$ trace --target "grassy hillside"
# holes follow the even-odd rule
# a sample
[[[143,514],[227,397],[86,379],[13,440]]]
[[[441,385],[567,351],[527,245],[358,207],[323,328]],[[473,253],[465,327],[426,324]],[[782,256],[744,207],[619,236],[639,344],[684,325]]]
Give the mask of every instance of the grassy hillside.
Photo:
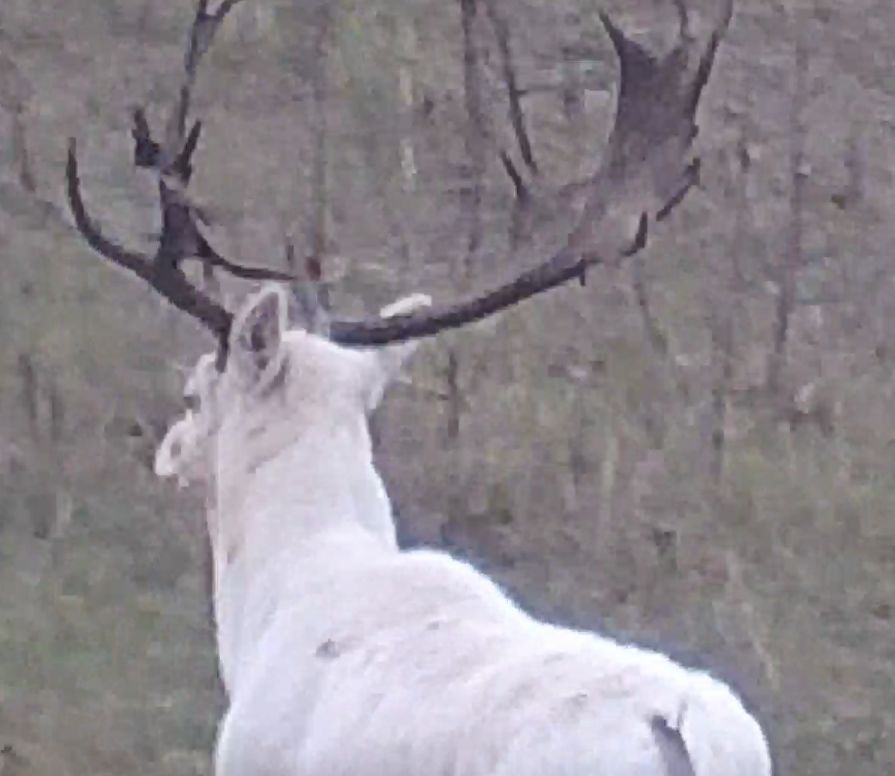
[[[526,607],[543,616],[656,645],[737,685],[770,731],[781,775],[877,776],[895,769],[895,470],[892,464],[895,308],[891,270],[895,189],[895,7],[888,2],[740,2],[701,112],[702,182],[636,263],[592,273],[586,288],[568,287],[478,326],[427,342],[376,418],[379,455],[406,542],[445,545],[495,575]],[[131,168],[130,109],[141,101],[158,127],[176,87],[190,3],[141,0],[2,0],[0,24],[0,774],[205,774],[221,703],[208,611],[201,499],[155,481],[150,469],[153,449],[176,410],[183,373],[210,342],[133,280],[102,264],[75,236],[62,197],[66,138],[78,135],[85,197],[111,235],[147,250],[158,227],[152,178]],[[320,243],[338,312],[355,315],[415,288],[446,300],[531,265],[559,242],[570,220],[558,191],[594,170],[614,99],[615,67],[590,0],[502,1],[540,176],[533,187],[537,203],[513,241],[513,190],[496,155],[498,146],[521,158],[510,124],[495,28],[482,9],[474,25],[488,140],[482,169],[470,155],[459,3],[394,0],[332,3],[321,72],[318,14],[312,4],[252,0],[235,12],[201,74],[195,109],[206,121],[194,190],[214,212],[213,238],[228,257],[248,263],[281,266],[286,234],[307,252]],[[626,27],[659,45],[674,23],[672,3],[606,2]],[[315,131],[314,73],[326,73],[325,143]],[[481,176],[481,205],[472,212],[470,193]],[[315,184],[315,161],[323,158],[326,187]],[[693,12],[711,13],[716,3],[700,0]]]

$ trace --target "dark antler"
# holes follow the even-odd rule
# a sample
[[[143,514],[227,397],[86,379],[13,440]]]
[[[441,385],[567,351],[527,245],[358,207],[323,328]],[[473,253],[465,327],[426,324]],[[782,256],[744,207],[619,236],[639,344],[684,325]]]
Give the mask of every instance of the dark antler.
[[[92,248],[116,264],[135,273],[181,310],[193,316],[210,329],[225,347],[231,319],[230,313],[188,282],[180,267],[185,259],[198,258],[207,266],[219,267],[237,277],[254,280],[290,281],[293,277],[286,272],[242,266],[228,260],[213,248],[200,229],[199,222],[207,220],[201,209],[192,202],[186,192],[192,173],[192,157],[197,147],[201,131],[201,122],[196,121],[187,134],[186,128],[191,96],[199,64],[225,16],[241,0],[225,0],[212,15],[207,12],[208,0],[198,0],[184,62],[184,80],[167,125],[164,145],[154,141],[143,107],[135,108],[133,116],[134,162],[137,167],[151,169],[157,172],[162,225],[158,247],[153,257],[130,251],[105,237],[87,212],[81,194],[75,141],[70,139],[66,169],[68,201],[78,230]]]
[[[81,197],[75,141],[70,139],[66,169],[68,199],[75,223],[80,233],[94,250],[117,265],[132,272],[149,284],[178,308],[194,317],[214,333],[221,343],[226,343],[232,317],[229,312],[190,284],[180,268],[158,263],[145,254],[129,251],[104,236],[88,215]]]
[[[427,336],[482,319],[575,278],[583,279],[588,267],[602,263],[615,263],[646,246],[649,222],[663,220],[697,182],[699,160],[687,160],[696,133],[695,112],[712,68],[716,52],[732,16],[733,0],[724,0],[722,17],[704,45],[691,38],[684,0],[675,0],[679,16],[679,35],[675,47],[660,59],[624,35],[605,13],[600,16],[620,61],[621,79],[615,121],[601,165],[590,183],[586,207],[563,248],[554,256],[502,286],[466,302],[384,320],[356,322],[336,321],[331,322],[331,339],[347,345],[373,345]]]
[[[674,0],[679,16],[678,41],[671,51],[660,59],[630,39],[604,14],[600,16],[619,58],[621,74],[615,121],[601,165],[591,181],[584,212],[564,245],[555,255],[509,282],[471,300],[410,315],[367,321],[330,321],[330,338],[346,345],[378,345],[427,336],[482,319],[572,279],[584,280],[587,268],[602,263],[616,263],[646,246],[649,223],[662,220],[686,195],[698,177],[698,160],[687,160],[697,129],[694,114],[733,12],[733,0],[723,0],[723,16],[704,45],[692,38],[685,0]],[[184,196],[191,172],[190,160],[202,127],[197,122],[184,138],[190,96],[196,68],[224,16],[240,0],[226,0],[212,16],[207,13],[207,1],[199,0],[186,59],[186,78],[169,127],[166,147],[156,144],[141,109],[134,113],[135,164],[159,170],[163,223],[162,239],[155,259],[129,252],[104,237],[88,216],[80,196],[74,142],[70,146],[67,170],[69,199],[78,229],[96,251],[141,277],[181,309],[197,318],[225,343],[232,315],[188,283],[178,266],[180,260],[191,254],[235,272],[252,273],[256,278],[293,279],[289,274],[235,267],[217,254],[203,238],[195,218],[202,213]]]

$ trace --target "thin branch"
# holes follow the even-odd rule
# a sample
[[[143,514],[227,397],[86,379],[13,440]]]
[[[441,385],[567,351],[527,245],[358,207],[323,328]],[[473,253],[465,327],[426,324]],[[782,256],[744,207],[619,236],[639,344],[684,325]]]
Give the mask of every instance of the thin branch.
[[[33,195],[37,194],[37,185],[29,147],[24,115],[24,106],[9,111],[12,131],[12,142],[13,154],[17,164],[18,180],[21,186],[28,194]]]
[[[462,195],[463,210],[468,222],[467,246],[464,269],[468,276],[473,258],[478,252],[483,238],[481,207],[485,163],[486,121],[482,101],[480,58],[476,34],[477,0],[459,0],[463,46],[463,67],[464,101],[466,112],[465,144],[468,161],[470,167],[467,184]]]
[[[657,355],[664,361],[668,359],[670,348],[668,340],[653,312],[650,302],[643,273],[643,263],[640,257],[635,257],[632,263],[632,285],[635,295],[642,323],[648,339]]]
[[[485,7],[495,35],[501,60],[501,67],[509,105],[509,118],[514,131],[523,161],[532,173],[537,174],[538,170],[521,103],[521,96],[516,73],[508,23],[497,7],[497,0],[484,0]]]
[[[796,271],[804,265],[804,197],[805,181],[804,166],[806,135],[807,129],[802,115],[806,105],[807,50],[800,36],[796,42],[794,81],[790,120],[790,221],[787,236],[785,253],[781,257],[775,276],[778,287],[774,316],[772,342],[767,362],[767,385],[771,393],[776,396],[783,390],[782,382],[790,333],[790,327],[796,293]]]
[[[529,191],[525,181],[512,159],[506,151],[501,150],[499,155],[504,168],[514,187],[517,202],[526,202],[529,198]]]
[[[691,35],[689,20],[689,14],[685,0],[674,0],[674,4],[679,18],[679,36],[683,39],[689,39]]]
[[[684,398],[687,394],[687,386],[683,376],[672,357],[670,342],[653,310],[644,273],[643,258],[640,254],[633,257],[632,265],[632,284],[642,324],[648,340],[651,346],[667,373],[678,396]]]

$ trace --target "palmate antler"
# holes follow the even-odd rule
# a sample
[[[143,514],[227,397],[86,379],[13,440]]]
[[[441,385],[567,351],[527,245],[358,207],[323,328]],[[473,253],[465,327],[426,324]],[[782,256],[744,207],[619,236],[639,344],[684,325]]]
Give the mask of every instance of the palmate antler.
[[[501,286],[461,302],[395,318],[355,321],[331,320],[330,337],[343,345],[378,345],[427,336],[482,319],[540,293],[575,279],[583,281],[588,268],[601,263],[615,263],[645,247],[651,223],[661,221],[685,196],[698,177],[698,160],[688,158],[697,130],[695,115],[701,95],[710,75],[717,50],[732,17],[733,0],[722,0],[722,16],[706,41],[697,41],[691,34],[685,0],[674,0],[679,16],[678,39],[670,52],[659,58],[626,36],[605,13],[600,15],[620,62],[620,86],[614,123],[600,167],[591,180],[583,213],[561,249],[553,256]],[[196,250],[196,214],[187,201],[177,199],[188,182],[191,156],[201,131],[198,122],[184,141],[187,108],[195,67],[227,11],[240,0],[225,1],[214,16],[206,14],[207,3],[200,0],[187,57],[187,77],[174,123],[177,153],[166,155],[149,144],[148,124],[138,118],[135,133],[138,155],[142,140],[145,155],[162,173],[160,185],[163,212],[171,215],[166,224],[173,261],[151,260],[124,250],[102,236],[87,214],[79,193],[74,145],[70,147],[68,166],[68,197],[79,229],[94,250],[145,279],[174,305],[197,318],[225,343],[232,316],[229,312],[189,284],[177,265],[185,250]],[[164,190],[166,174],[183,184],[181,188]],[[166,244],[164,228],[159,254]]]

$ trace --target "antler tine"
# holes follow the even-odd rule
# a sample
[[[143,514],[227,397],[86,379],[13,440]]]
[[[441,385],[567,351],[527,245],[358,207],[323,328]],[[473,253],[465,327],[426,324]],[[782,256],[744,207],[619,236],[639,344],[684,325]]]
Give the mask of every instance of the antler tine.
[[[201,121],[195,121],[187,135],[186,127],[193,88],[200,63],[213,42],[215,34],[227,15],[242,0],[224,0],[213,14],[208,13],[208,0],[197,0],[184,59],[184,79],[179,92],[179,98],[170,116],[165,135],[165,145],[161,148],[152,140],[149,126],[142,109],[136,108],[134,115],[135,160],[139,166],[155,168],[160,174],[159,192],[162,215],[162,234],[156,260],[176,265],[189,257],[198,257],[207,265],[218,267],[237,277],[253,280],[290,281],[293,277],[286,273],[255,267],[246,267],[230,261],[213,248],[199,227],[197,220],[203,220],[202,212],[185,192],[193,171],[192,157],[197,147],[202,128]]]
[[[232,316],[224,307],[190,284],[180,267],[181,261],[194,257],[202,260],[206,281],[212,267],[219,267],[238,277],[253,280],[291,280],[292,276],[287,273],[238,265],[228,260],[213,248],[200,229],[198,221],[203,219],[201,211],[189,198],[186,191],[192,172],[192,156],[198,145],[202,124],[195,121],[187,135],[185,131],[192,91],[199,63],[211,44],[215,33],[227,14],[240,0],[224,0],[213,15],[207,12],[208,0],[198,0],[184,60],[184,79],[166,131],[165,144],[161,145],[154,140],[144,110],[138,106],[133,111],[134,164],[138,167],[154,169],[159,175],[159,200],[162,218],[162,230],[155,256],[131,252],[105,237],[87,213],[81,193],[75,140],[70,140],[66,170],[68,199],[78,230],[90,246],[105,258],[137,275],[181,310],[196,318],[216,336],[221,346],[219,365],[223,366],[228,335]]]
[[[72,137],[68,142],[66,171],[67,195],[76,226],[89,245],[97,252],[114,263],[125,268],[143,278],[148,276],[151,266],[151,258],[146,255],[129,251],[105,237],[94,223],[87,212],[81,196],[78,169],[76,139]]]
[[[185,275],[177,268],[157,264],[150,256],[127,250],[103,235],[86,210],[81,194],[76,147],[76,142],[73,137],[69,142],[66,170],[68,200],[78,231],[93,249],[115,264],[133,273],[151,286],[181,310],[195,318],[213,333],[221,343],[226,344],[232,318],[230,313],[188,282]]]
[[[663,219],[681,201],[698,178],[699,160],[687,158],[698,129],[694,118],[698,102],[711,71],[718,46],[730,23],[734,0],[722,0],[724,12],[703,50],[691,34],[685,0],[675,0],[679,18],[677,43],[669,53],[659,59],[624,34],[605,13],[599,14],[619,60],[621,77],[615,120],[601,164],[592,181],[582,216],[559,252],[529,271],[487,293],[466,302],[386,320],[356,322],[332,321],[331,339],[349,345],[378,345],[431,335],[481,319],[576,278],[583,280],[587,268],[602,263],[616,263],[646,246],[649,222]]]
[[[210,48],[218,29],[228,14],[242,0],[224,0],[212,15],[207,12],[208,0],[198,0],[184,58],[184,79],[180,92],[180,98],[171,115],[166,133],[166,138],[171,159],[178,157],[183,152],[184,138],[186,131],[186,122],[189,111],[193,87],[201,60]]]

